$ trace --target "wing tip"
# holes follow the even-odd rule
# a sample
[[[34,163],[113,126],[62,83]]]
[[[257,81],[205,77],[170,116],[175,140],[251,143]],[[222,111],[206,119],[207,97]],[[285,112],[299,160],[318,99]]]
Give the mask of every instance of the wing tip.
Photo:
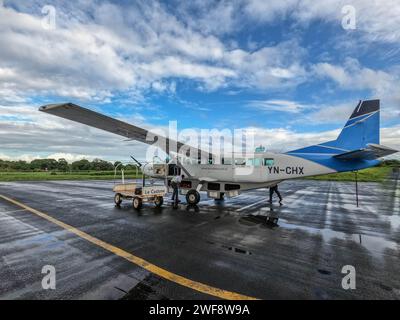
[[[68,102],[68,103],[49,104],[47,105],[40,106],[38,110],[42,112],[47,112],[52,109],[54,109],[60,107],[71,105],[73,104],[71,103]]]

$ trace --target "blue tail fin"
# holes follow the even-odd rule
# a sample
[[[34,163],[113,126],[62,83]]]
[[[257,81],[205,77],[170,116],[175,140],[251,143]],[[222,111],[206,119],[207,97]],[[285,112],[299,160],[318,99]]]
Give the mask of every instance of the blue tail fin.
[[[321,145],[325,145],[350,150],[355,150],[365,148],[369,144],[380,144],[380,100],[370,100],[366,101],[360,101],[337,139],[337,140]]]
[[[339,154],[347,151],[351,151],[366,148],[368,144],[380,144],[380,100],[367,100],[365,101],[360,101],[344,127],[339,136],[336,140],[309,147],[295,150],[288,153],[324,153]]]

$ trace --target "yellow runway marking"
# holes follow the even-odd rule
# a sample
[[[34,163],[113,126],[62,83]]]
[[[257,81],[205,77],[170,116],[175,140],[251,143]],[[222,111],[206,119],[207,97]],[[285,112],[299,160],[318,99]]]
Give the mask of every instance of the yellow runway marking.
[[[0,195],[1,198],[11,203],[49,221],[102,248],[129,261],[134,264],[143,268],[163,278],[188,288],[213,296],[224,299],[233,300],[257,300],[256,298],[225,290],[214,287],[195,281],[189,279],[166,270],[155,265],[122,249],[96,238],[72,226],[58,220],[42,212],[28,206],[15,200],[2,195]]]

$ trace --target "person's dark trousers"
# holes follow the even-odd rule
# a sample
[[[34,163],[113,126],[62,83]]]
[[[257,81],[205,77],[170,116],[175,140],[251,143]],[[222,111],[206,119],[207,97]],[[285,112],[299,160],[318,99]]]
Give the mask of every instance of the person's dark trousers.
[[[278,189],[278,186],[273,186],[275,187],[270,187],[270,202],[272,202],[273,193],[275,192],[277,195],[280,201],[282,201],[282,197]]]
[[[174,183],[172,185],[173,191],[172,198],[173,202],[174,200],[177,205],[179,198],[178,193],[179,195],[178,185]]]

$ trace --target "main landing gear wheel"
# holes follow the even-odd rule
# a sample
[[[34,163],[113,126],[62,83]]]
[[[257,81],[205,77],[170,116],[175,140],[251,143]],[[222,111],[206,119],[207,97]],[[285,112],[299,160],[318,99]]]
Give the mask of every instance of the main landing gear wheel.
[[[142,199],[138,197],[135,197],[133,200],[133,207],[137,210],[141,209],[142,205]]]
[[[200,195],[198,191],[196,190],[189,190],[186,195],[186,200],[189,205],[195,205],[199,203],[200,199]]]
[[[121,194],[117,193],[116,195],[115,193],[114,200],[114,201],[117,206],[121,206],[120,205],[122,202],[122,198]]]
[[[163,197],[156,197],[155,201],[154,202],[156,206],[157,208],[158,206],[158,208],[162,206],[163,202]]]

